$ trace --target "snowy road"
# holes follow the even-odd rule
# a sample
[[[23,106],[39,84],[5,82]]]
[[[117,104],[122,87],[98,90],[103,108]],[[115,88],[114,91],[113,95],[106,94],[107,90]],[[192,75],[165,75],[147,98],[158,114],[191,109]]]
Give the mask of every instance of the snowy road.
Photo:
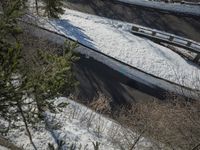
[[[146,7],[159,10],[164,11],[173,12],[173,13],[189,15],[198,16],[200,16],[200,5],[190,5],[178,3],[170,3],[160,2],[145,0],[117,0],[117,1],[128,4],[133,5],[141,6],[142,7]]]

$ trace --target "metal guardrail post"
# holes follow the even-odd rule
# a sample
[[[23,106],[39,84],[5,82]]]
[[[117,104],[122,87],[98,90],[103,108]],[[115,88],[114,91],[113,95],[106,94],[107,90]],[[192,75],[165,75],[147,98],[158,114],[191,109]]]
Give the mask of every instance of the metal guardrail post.
[[[169,41],[173,41],[174,39],[173,35],[172,37],[171,35],[169,38]]]
[[[139,28],[135,26],[132,26],[132,30],[135,31],[139,31]]]
[[[156,32],[154,31],[152,31],[152,36],[155,36],[156,34]]]
[[[193,62],[198,63],[198,62],[200,58],[200,54],[197,54],[194,60],[193,61]]]
[[[190,47],[192,43],[191,41],[188,41],[186,45]]]

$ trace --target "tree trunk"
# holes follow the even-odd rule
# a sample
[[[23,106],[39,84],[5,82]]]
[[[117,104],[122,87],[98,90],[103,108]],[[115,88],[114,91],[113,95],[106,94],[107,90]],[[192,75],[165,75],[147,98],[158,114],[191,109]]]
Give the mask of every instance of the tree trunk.
[[[35,150],[37,150],[37,149],[32,139],[32,137],[30,131],[28,127],[28,125],[25,115],[24,117],[24,113],[22,109],[20,104],[18,102],[18,108],[23,119],[24,124],[25,124],[26,131],[27,131],[30,142]]]
[[[38,4],[38,0],[35,0],[36,11],[37,15],[39,15],[39,11]]]

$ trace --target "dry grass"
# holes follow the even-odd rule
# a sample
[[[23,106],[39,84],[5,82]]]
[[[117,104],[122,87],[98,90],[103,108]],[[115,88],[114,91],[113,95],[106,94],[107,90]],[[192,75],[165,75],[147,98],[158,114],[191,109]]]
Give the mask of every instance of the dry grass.
[[[160,101],[162,100],[149,100],[137,102],[132,104],[128,106],[123,106],[114,110],[109,106],[111,100],[100,94],[98,98],[88,105],[88,106],[97,111],[101,113],[109,115],[111,117],[121,124],[122,126],[130,128],[132,131],[142,136],[147,137],[151,140],[154,145],[155,149],[193,150],[200,150],[200,101],[186,101],[185,99],[171,96],[168,100]]]
[[[92,101],[89,105],[89,107],[96,111],[96,112],[106,114],[111,114],[111,107],[110,105],[111,99],[110,99],[101,93],[97,94],[99,95],[97,98]]]
[[[126,125],[132,129],[140,132],[144,132],[144,135],[163,144],[167,147],[171,149],[191,150],[195,150],[200,149],[200,109],[200,102],[191,102],[181,101],[177,100],[169,100],[164,102],[156,101],[152,101],[138,102],[132,105],[131,108],[123,108],[116,118],[120,123]]]

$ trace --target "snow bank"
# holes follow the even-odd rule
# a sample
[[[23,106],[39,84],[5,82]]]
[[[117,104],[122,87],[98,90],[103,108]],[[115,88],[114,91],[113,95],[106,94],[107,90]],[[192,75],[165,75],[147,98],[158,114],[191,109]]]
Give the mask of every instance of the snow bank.
[[[130,144],[133,144],[139,135],[128,129],[121,126],[115,122],[96,113],[86,107],[68,99],[63,97],[61,97],[56,100],[57,105],[64,102],[68,102],[68,106],[62,109],[62,111],[56,114],[54,114],[47,112],[46,118],[48,123],[49,129],[48,129],[41,125],[36,127],[38,129],[31,129],[34,142],[38,150],[42,150],[47,149],[48,142],[56,146],[56,141],[63,141],[62,149],[65,150],[69,149],[69,147],[76,144],[76,149],[80,148],[86,150],[94,150],[92,142],[100,142],[100,149],[105,150],[120,150],[122,146],[125,149],[129,149]],[[27,150],[33,149],[23,128],[17,128],[19,129],[14,129],[9,133],[8,138],[15,143],[20,146]],[[136,146],[136,150],[143,149],[150,149],[152,145],[148,140],[142,137]]]
[[[188,88],[199,90],[200,88],[200,72],[199,67],[188,61],[187,61],[179,55],[171,50],[167,48],[157,44],[147,39],[138,37],[130,33],[131,25],[130,23],[125,23],[100,17],[78,12],[72,10],[66,9],[64,15],[62,15],[60,20],[55,20],[47,21],[44,20],[40,22],[40,25],[50,30],[55,31],[64,35],[79,42],[86,46],[96,50],[105,54],[111,57],[119,60],[131,66],[139,69],[149,74],[169,81]],[[159,83],[156,85],[160,86]]]
[[[200,5],[192,5],[177,3],[170,3],[160,2],[145,0],[117,0],[117,1],[128,4],[132,5],[136,5],[146,7],[162,10],[176,13],[180,13],[188,15],[191,15],[200,16]]]

